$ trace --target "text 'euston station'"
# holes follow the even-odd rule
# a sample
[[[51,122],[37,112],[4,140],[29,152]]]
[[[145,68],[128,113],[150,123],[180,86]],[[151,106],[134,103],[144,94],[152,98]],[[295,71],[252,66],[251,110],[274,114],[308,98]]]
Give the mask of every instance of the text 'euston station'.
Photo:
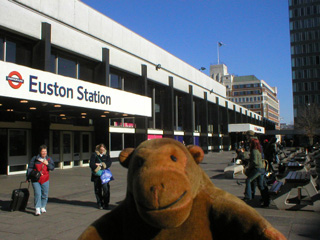
[[[30,75],[30,79],[29,90],[30,92],[51,95],[58,97],[74,99],[74,89],[72,88],[67,88],[63,86],[59,86],[57,82],[52,83],[54,84],[48,83],[43,83],[39,81],[36,81],[39,77]],[[95,91],[91,92],[82,86],[78,86],[77,89],[77,99],[79,100],[83,100],[88,102],[99,103],[109,105],[111,105],[111,98],[112,97],[101,94],[100,95],[100,91]]]

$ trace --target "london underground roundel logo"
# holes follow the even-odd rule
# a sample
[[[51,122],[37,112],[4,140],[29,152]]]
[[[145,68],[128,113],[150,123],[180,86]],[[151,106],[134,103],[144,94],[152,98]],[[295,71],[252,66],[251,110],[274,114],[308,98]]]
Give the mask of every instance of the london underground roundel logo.
[[[20,73],[16,71],[11,71],[13,72],[10,72],[8,76],[7,75],[6,79],[11,87],[14,89],[17,89],[21,87],[21,86],[24,82]]]

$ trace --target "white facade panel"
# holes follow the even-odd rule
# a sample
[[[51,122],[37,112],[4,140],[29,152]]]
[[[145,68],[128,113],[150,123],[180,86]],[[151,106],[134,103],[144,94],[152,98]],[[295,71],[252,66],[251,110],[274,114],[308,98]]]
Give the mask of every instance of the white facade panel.
[[[82,30],[83,31],[88,32],[89,28],[88,20],[89,18],[88,8],[86,5],[80,4],[75,4],[74,19],[74,26],[77,28]],[[104,29],[103,26],[102,29]]]
[[[59,13],[58,18],[64,22],[72,26],[76,25],[75,24],[75,2],[79,2],[77,1],[73,1],[59,0],[58,2],[59,8],[58,15]],[[51,0],[50,2],[52,2]]]
[[[193,95],[201,99],[204,99],[204,91],[203,89],[196,86],[194,86],[193,91]]]
[[[60,1],[58,0],[53,1],[47,0],[41,0],[40,3],[40,7],[35,8],[39,10],[39,11],[52,17],[58,19],[60,15],[58,10],[60,10],[59,5],[60,5]],[[29,6],[29,1],[24,1],[25,4]],[[17,0],[17,2],[20,2],[20,0]],[[30,2],[32,2],[31,0]],[[70,11],[72,11],[71,9]]]
[[[173,81],[174,88],[179,90],[180,91],[187,93],[189,93],[189,85],[191,84],[183,79],[176,77],[175,78],[174,76]]]
[[[22,11],[21,7],[17,5],[6,0],[5,1],[1,1],[0,14],[0,25],[9,29],[14,29],[15,31],[23,33],[37,39],[40,39],[41,35],[41,24],[38,23],[40,22],[34,21],[35,15],[33,12],[27,11]]]

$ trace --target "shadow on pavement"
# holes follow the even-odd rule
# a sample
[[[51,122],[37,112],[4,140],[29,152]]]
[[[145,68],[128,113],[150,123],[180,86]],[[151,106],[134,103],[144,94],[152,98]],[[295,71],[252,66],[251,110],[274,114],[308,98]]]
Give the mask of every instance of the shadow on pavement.
[[[232,180],[234,179],[229,179],[225,178],[225,174],[223,172],[222,174],[218,174],[211,177],[209,178],[212,179],[221,179]]]
[[[6,212],[11,212],[10,207],[11,200],[5,201],[0,200],[0,210]],[[23,212],[28,214],[32,214],[33,216],[34,212],[34,208],[30,208],[28,207],[24,210],[26,211],[21,211],[19,212]]]
[[[50,198],[49,196],[48,202],[51,203],[63,204],[67,204],[71,205],[76,206],[88,207],[97,208],[97,203],[95,202],[84,201],[74,200],[70,200],[55,198]],[[111,210],[117,206],[118,205],[112,205],[110,204],[108,208],[109,209]]]

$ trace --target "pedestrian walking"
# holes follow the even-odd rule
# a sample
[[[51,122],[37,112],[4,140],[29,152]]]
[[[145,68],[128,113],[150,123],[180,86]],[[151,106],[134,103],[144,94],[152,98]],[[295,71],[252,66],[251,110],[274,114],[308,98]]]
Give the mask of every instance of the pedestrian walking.
[[[47,213],[46,206],[48,201],[49,187],[49,178],[50,176],[49,171],[54,171],[54,163],[52,159],[47,154],[47,145],[41,145],[39,149],[39,154],[31,159],[27,171],[27,180],[31,180],[34,191],[34,196],[35,216],[39,216],[43,213]],[[39,175],[36,177],[34,176]]]
[[[108,169],[111,165],[112,163],[109,155],[107,152],[105,145],[102,143],[98,145],[97,145],[95,149],[95,151],[92,155],[90,159],[91,176],[91,180],[94,184],[94,192],[96,197],[97,203],[99,209],[107,209],[109,205],[110,197],[110,187],[109,182],[102,184],[100,176],[103,174],[103,170]]]

